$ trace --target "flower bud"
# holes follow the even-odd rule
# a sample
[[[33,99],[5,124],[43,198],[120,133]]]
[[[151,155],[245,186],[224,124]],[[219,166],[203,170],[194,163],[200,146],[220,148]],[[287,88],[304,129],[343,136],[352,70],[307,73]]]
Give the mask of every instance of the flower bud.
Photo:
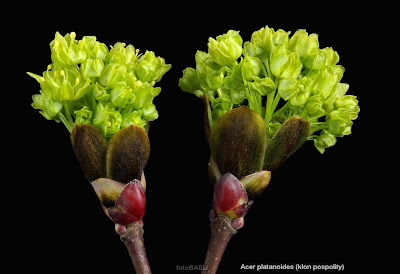
[[[243,62],[242,69],[242,75],[244,80],[248,81],[252,81],[255,79],[259,78],[259,74],[261,73],[264,66],[260,59],[259,58],[248,55],[246,55]]]
[[[125,108],[127,104],[128,104],[132,103],[135,99],[135,95],[132,93],[132,89],[130,89],[126,82],[122,81],[118,83],[117,83],[110,93],[110,100],[114,105],[118,107]]]
[[[68,62],[68,46],[69,46],[65,38],[58,32],[56,32],[54,40],[50,43],[51,54],[51,58],[54,64],[60,65],[62,67],[66,66]]]
[[[182,78],[179,79],[179,86],[182,90],[187,92],[192,93],[198,89],[199,89],[199,86],[198,73],[195,69],[191,68],[185,68],[187,69],[183,70],[183,74]]]
[[[89,58],[83,63],[82,63],[81,67],[82,75],[86,78],[100,77],[102,73],[104,68],[104,64],[102,60],[99,58],[93,59]]]
[[[105,106],[105,108],[102,104],[98,104],[96,109],[94,118],[93,119],[93,125],[98,128],[103,135],[103,136],[107,137],[112,136],[117,133],[120,129],[122,121],[122,118],[120,112],[119,112],[114,108],[116,107],[111,107],[108,105]]]
[[[222,86],[224,77],[224,75],[222,72],[218,72],[216,73],[212,71],[209,72],[209,73],[205,75],[205,81],[209,89],[213,90],[217,90],[218,89]]]
[[[265,96],[275,90],[275,83],[268,77],[264,77],[266,78],[256,79],[252,82],[249,82],[247,83],[250,90],[250,91],[255,92],[261,95],[261,96]]]
[[[313,34],[309,35],[308,34],[305,30],[301,29],[298,29],[293,35],[290,39],[289,44],[289,49],[296,52],[300,55],[300,58],[303,58],[315,52],[319,47],[318,36],[317,34]]]
[[[214,185],[213,208],[216,214],[226,216],[232,219],[234,219],[245,216],[249,209],[253,201],[248,201],[247,193],[242,184],[233,174],[227,173],[222,176]]]
[[[126,75],[127,71],[126,70],[126,66],[120,65],[116,63],[109,63],[104,69],[99,79],[99,83],[103,86],[108,86],[106,87],[114,88],[117,83],[126,79]]]
[[[306,67],[312,70],[322,70],[325,65],[327,61],[326,59],[325,51],[321,50],[322,49],[317,49],[316,51],[309,54],[305,56],[303,62],[305,66]]]
[[[96,42],[95,42],[92,49],[91,50],[91,55],[92,55],[96,58],[98,58],[102,60],[105,60],[106,56],[108,52],[108,48],[107,47],[104,43]],[[85,37],[84,38],[85,40]]]
[[[142,109],[143,111],[143,118],[147,121],[153,121],[158,118],[158,112],[154,104],[152,103],[147,103],[149,104],[144,105]]]
[[[326,129],[322,130],[319,136],[314,140],[314,144],[315,146],[322,155],[325,151],[325,149],[331,147],[335,145],[337,140],[335,136],[329,133]]]
[[[226,34],[221,35],[217,36],[216,40],[210,37],[208,45],[209,53],[214,60],[221,66],[225,66],[230,64],[236,61],[242,54],[242,45],[243,41],[238,31],[229,30]]]
[[[146,199],[142,185],[139,180],[136,179],[126,184],[122,191],[119,195],[113,207],[107,207],[103,204],[106,214],[116,223],[122,225],[128,225],[134,222],[141,220],[144,215],[145,211],[146,203]],[[98,191],[95,192],[98,193]]]
[[[327,116],[326,119],[327,124],[328,122],[328,129],[329,133],[339,137],[342,137],[343,135],[347,135],[351,133],[351,127],[352,123],[351,121],[354,116],[358,114],[347,110],[343,108],[340,109],[331,111]],[[357,117],[357,116],[355,116],[354,120]]]
[[[128,126],[134,124],[146,129],[146,120],[145,120],[142,118],[143,112],[142,110],[136,110],[122,115],[122,120],[121,127],[123,128]]]
[[[276,46],[280,44],[288,44],[288,37],[291,32],[286,32],[281,29],[274,31],[274,29],[266,26],[255,32],[254,31],[251,37],[251,43],[247,45],[247,49],[250,50],[254,54],[258,56],[269,56]]]
[[[346,110],[354,113],[352,119],[353,119],[357,118],[357,114],[360,110],[360,108],[358,106],[358,101],[356,98],[356,96],[350,95],[346,95],[341,97],[334,102],[334,108],[337,109],[343,108],[346,109]]]
[[[93,111],[88,108],[87,106],[83,106],[81,109],[74,111],[75,116],[76,114],[75,123],[82,124],[91,124],[92,121]]]
[[[323,108],[323,104],[321,99],[319,95],[314,95],[310,97],[309,97],[305,105],[308,112],[311,117],[314,116],[322,116],[325,112],[325,110]]]
[[[300,87],[297,79],[291,78],[290,78],[281,79],[281,80],[279,84],[278,91],[279,94],[283,99],[287,101],[293,98],[298,95],[299,91],[300,91]]]
[[[136,68],[136,74],[139,80],[143,82],[149,82],[153,81],[157,82],[161,80],[162,76],[171,68],[171,64],[165,64],[165,59],[160,57],[155,56],[154,52],[150,51],[146,51],[144,55],[140,58],[138,64]]]
[[[33,100],[32,106],[34,109],[38,109],[42,110],[40,112],[47,120],[56,119],[59,112],[61,111],[62,107],[62,103],[55,100],[50,97],[43,94],[36,94],[32,96],[32,102]]]
[[[126,55],[126,52],[125,43],[117,42],[111,48],[108,55],[106,57],[106,61],[109,63],[116,63],[122,65],[124,65],[129,62],[127,59],[131,59],[131,54]],[[128,50],[128,52],[132,52],[132,50]],[[133,53],[135,53],[135,51],[133,48]],[[128,45],[132,47],[134,46]]]
[[[55,39],[50,43],[51,53],[52,62],[62,67],[71,66],[84,62],[88,56],[88,52],[75,40],[76,34],[73,32],[67,34],[63,37],[59,32],[56,32]]]
[[[287,49],[285,44],[280,44],[271,52],[270,59],[270,66],[272,74],[277,77],[282,78],[288,78],[290,77],[296,79],[299,75],[302,69],[302,64],[300,60],[298,52],[289,52]]]
[[[155,88],[149,83],[146,82],[144,83],[140,81],[135,81],[132,87],[132,92],[134,96],[135,94],[135,99],[132,104],[132,106],[136,109],[141,109],[145,105],[152,102],[153,98],[158,95],[160,91],[159,87]]]

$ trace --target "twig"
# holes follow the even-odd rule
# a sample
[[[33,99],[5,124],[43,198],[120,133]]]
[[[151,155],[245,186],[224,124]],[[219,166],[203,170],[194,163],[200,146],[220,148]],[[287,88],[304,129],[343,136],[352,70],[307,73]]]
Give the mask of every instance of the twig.
[[[151,274],[151,271],[147,257],[145,249],[143,235],[144,231],[140,222],[136,222],[126,227],[126,232],[120,233],[120,239],[125,245],[128,251],[135,269],[136,273]]]
[[[212,274],[216,273],[226,247],[231,237],[237,233],[236,229],[231,226],[232,220],[226,217],[222,216],[218,216],[212,220],[210,225],[211,229],[211,233],[209,245],[204,264],[205,268],[202,272],[203,274],[208,273],[212,273]]]

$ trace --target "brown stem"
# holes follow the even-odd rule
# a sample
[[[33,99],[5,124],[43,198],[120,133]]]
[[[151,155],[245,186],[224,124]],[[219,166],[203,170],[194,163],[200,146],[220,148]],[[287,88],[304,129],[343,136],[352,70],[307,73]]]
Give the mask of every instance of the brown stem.
[[[125,245],[128,251],[135,269],[136,273],[151,274],[151,272],[144,245],[143,235],[144,231],[139,222],[136,222],[127,227],[126,233],[120,234],[120,238]]]
[[[233,228],[231,224],[232,220],[226,217],[222,216],[217,216],[210,224],[211,229],[211,233],[209,245],[204,264],[205,270],[202,271],[203,274],[208,273],[216,273],[226,247],[231,237],[236,234],[237,231]]]

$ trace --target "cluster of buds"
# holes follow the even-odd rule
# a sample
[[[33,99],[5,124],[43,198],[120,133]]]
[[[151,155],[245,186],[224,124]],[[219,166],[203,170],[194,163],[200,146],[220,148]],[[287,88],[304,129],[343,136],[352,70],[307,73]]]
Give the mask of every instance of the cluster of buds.
[[[126,247],[133,263],[136,273],[151,273],[144,245],[143,232],[143,217],[145,213],[146,203],[145,191],[147,186],[143,170],[149,156],[150,146],[148,137],[144,129],[139,126],[132,124],[120,130],[107,142],[103,135],[95,126],[86,124],[75,124],[71,133],[71,142],[77,158],[85,174],[92,185],[105,213],[115,224],[115,230]]]
[[[85,174],[92,185],[98,197],[107,216],[118,225],[125,226],[137,222],[141,222],[145,212],[146,202],[145,193],[146,187],[146,183],[143,169],[148,159],[150,147],[148,137],[144,130],[140,127],[135,125],[131,125],[122,129],[112,137],[108,144],[98,129],[92,125],[82,124],[76,124],[73,129],[71,135],[71,140],[77,158]]]
[[[139,50],[130,45],[120,42],[115,43],[110,49],[103,43],[97,42],[95,36],[84,36],[81,40],[77,40],[74,31],[63,36],[57,32],[54,39],[50,44],[52,64],[40,75],[28,72],[28,74],[40,83],[40,94],[34,94],[32,106],[39,111],[47,119],[51,120],[62,121],[70,132],[76,123],[94,125],[101,132],[103,136],[109,139],[122,128],[135,124],[147,130],[149,122],[158,118],[158,113],[152,100],[161,92],[161,88],[154,86],[171,67],[162,57],[158,57],[151,51],[147,51],[143,54],[139,54]]]
[[[252,33],[250,41],[243,42],[238,31],[230,30],[225,34],[209,39],[208,52],[197,51],[195,56],[196,68],[187,67],[178,83],[181,89],[204,99],[207,110],[207,123],[212,132],[222,118],[226,124],[228,119],[222,117],[237,108],[245,106],[255,112],[246,116],[259,115],[259,120],[251,119],[257,123],[253,126],[244,125],[241,130],[248,132],[249,138],[240,145],[246,147],[246,141],[250,139],[249,150],[258,149],[262,152],[267,145],[266,154],[271,155],[276,159],[270,164],[270,156],[264,161],[263,170],[274,170],[306,140],[313,140],[315,146],[320,153],[324,153],[325,149],[336,144],[336,137],[342,137],[351,133],[351,128],[360,110],[356,97],[347,93],[349,85],[341,82],[345,69],[339,63],[339,54],[330,47],[320,48],[317,34],[309,34],[302,28],[290,36],[290,32],[266,26]],[[260,158],[240,157],[231,153],[235,157],[240,158],[242,162],[248,161],[260,163]],[[260,139],[260,146],[251,146],[255,135],[266,135]],[[277,144],[284,150],[276,158],[275,153],[279,151]],[[288,137],[286,141],[282,138],[283,134]],[[236,175],[235,171],[226,170]],[[253,132],[249,127],[256,128]]]
[[[288,119],[267,143],[268,130],[262,118],[254,111],[245,106],[241,106],[227,112],[216,120],[211,128],[206,114],[205,119],[206,134],[211,151],[209,166],[209,177],[211,182],[215,182],[214,186],[213,209],[210,216],[211,221],[217,216],[224,216],[232,220],[232,227],[236,229],[243,227],[243,218],[252,204],[254,199],[260,196],[268,185],[271,178],[271,170],[275,170],[293,153],[305,142],[309,133],[309,125],[307,121],[297,116]],[[205,107],[209,108],[208,101],[205,97]]]

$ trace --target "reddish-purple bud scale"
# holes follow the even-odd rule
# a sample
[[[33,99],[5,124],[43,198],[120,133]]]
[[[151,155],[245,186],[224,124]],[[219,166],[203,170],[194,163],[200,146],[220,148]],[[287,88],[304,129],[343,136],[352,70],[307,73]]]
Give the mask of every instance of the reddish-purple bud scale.
[[[115,227],[115,229],[116,233],[121,235],[127,232],[127,228],[123,225],[117,224],[116,222]]]
[[[213,208],[215,212],[219,215],[224,215],[232,219],[243,217],[247,212],[252,202],[248,202],[248,199],[246,191],[241,183],[233,174],[227,173],[222,176],[215,184],[214,187]]]
[[[244,219],[245,218],[241,217],[239,218],[238,218],[234,220],[233,220],[231,224],[233,228],[237,230],[243,227],[244,225]]]

